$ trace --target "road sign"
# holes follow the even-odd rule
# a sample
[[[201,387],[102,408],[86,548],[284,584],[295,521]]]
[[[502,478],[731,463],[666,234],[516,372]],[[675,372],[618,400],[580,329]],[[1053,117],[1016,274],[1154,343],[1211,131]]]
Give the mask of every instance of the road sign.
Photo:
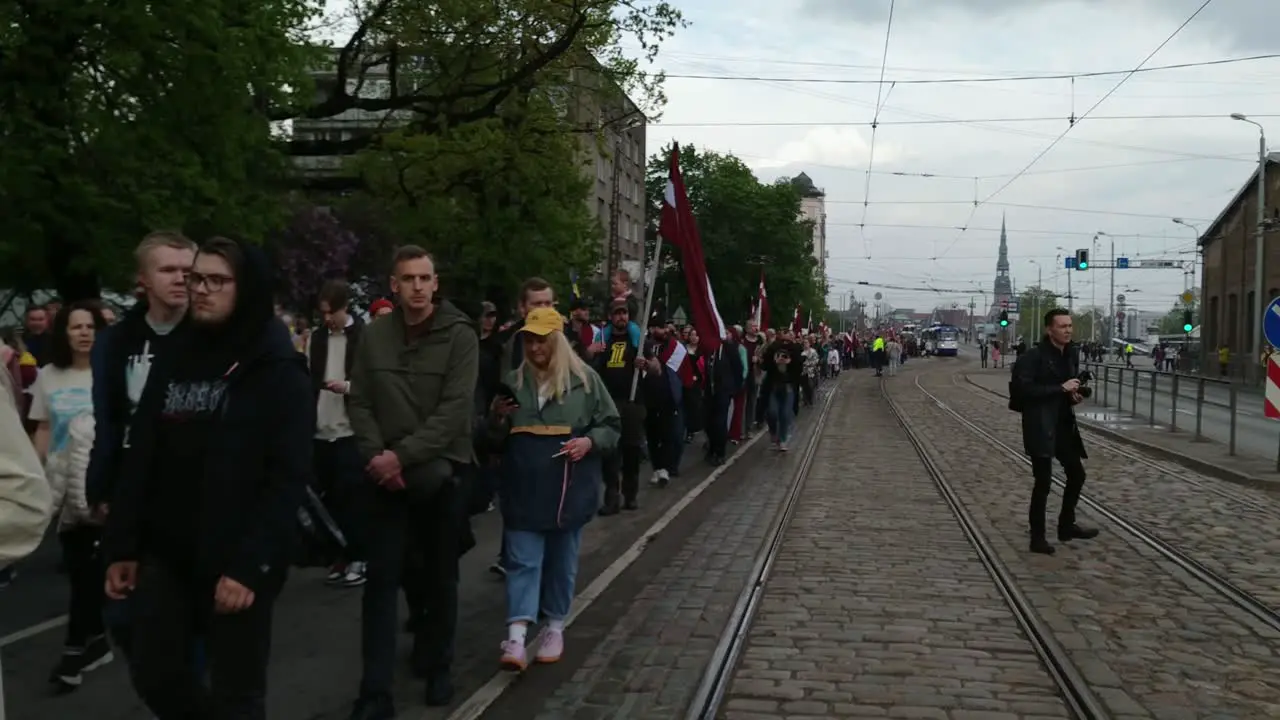
[[[1005,302],[1005,309],[1012,313],[1017,313],[1020,309],[1020,304],[1018,299],[1012,299]]]
[[[1125,257],[1121,257],[1116,259],[1116,267],[1119,269],[1129,269],[1129,258]]]
[[[1267,369],[1267,379],[1264,398],[1264,416],[1271,419],[1280,419],[1280,361],[1274,355],[1268,360]],[[1273,300],[1272,307],[1276,306]]]
[[[1138,268],[1147,269],[1181,268],[1181,262],[1175,260],[1157,259],[1149,259],[1147,260],[1140,260],[1138,264]]]
[[[1193,302],[1195,297],[1194,293],[1188,290],[1183,292],[1179,297],[1183,303],[1189,305]]]
[[[1117,319],[1121,321],[1125,319],[1126,315],[1123,311],[1119,311],[1118,313],[1117,311]]]
[[[1265,312],[1263,322],[1263,331],[1264,337],[1268,343],[1274,347],[1280,347],[1280,296],[1270,302]]]
[[[1020,318],[1020,313],[1015,311],[1008,312],[1008,318],[1010,322],[1016,323]]]
[[[1076,265],[1076,257],[1065,257],[1065,269],[1075,269]]]

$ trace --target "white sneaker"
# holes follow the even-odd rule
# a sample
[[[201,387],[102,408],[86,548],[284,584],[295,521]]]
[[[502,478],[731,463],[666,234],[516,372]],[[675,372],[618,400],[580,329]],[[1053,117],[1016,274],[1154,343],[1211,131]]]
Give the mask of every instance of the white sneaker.
[[[344,587],[355,587],[360,586],[366,583],[367,564],[364,562],[350,562],[347,567],[346,570],[338,584]]]

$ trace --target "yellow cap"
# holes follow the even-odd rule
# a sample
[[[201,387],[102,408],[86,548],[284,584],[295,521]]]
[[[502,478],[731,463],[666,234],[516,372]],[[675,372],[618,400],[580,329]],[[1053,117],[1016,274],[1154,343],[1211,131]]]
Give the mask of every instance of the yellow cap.
[[[555,331],[563,332],[564,324],[563,317],[554,308],[535,308],[526,315],[525,323],[520,332],[526,332],[541,336],[546,336]]]

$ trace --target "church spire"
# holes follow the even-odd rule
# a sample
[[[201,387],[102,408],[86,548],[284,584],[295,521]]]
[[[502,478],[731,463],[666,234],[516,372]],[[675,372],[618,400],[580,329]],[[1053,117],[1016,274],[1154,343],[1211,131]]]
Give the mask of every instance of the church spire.
[[[1005,216],[1002,213],[1002,219],[1000,237],[999,253],[997,270],[1007,273],[1009,269],[1006,223]]]
[[[1009,267],[1006,221],[1002,214],[1002,218],[997,269],[997,273],[993,288],[994,300],[998,302],[1005,299],[1010,299],[1013,293],[1009,271]]]

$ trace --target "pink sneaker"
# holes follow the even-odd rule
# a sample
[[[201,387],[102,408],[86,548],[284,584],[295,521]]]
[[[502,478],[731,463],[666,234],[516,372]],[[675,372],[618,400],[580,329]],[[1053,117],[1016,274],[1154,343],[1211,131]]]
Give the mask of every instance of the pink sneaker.
[[[538,663],[549,664],[555,663],[560,660],[564,650],[564,641],[563,632],[548,629],[543,631],[535,658]]]
[[[509,671],[520,672],[525,670],[528,664],[526,648],[523,643],[508,639],[501,643],[502,655],[500,661],[502,668]]]

